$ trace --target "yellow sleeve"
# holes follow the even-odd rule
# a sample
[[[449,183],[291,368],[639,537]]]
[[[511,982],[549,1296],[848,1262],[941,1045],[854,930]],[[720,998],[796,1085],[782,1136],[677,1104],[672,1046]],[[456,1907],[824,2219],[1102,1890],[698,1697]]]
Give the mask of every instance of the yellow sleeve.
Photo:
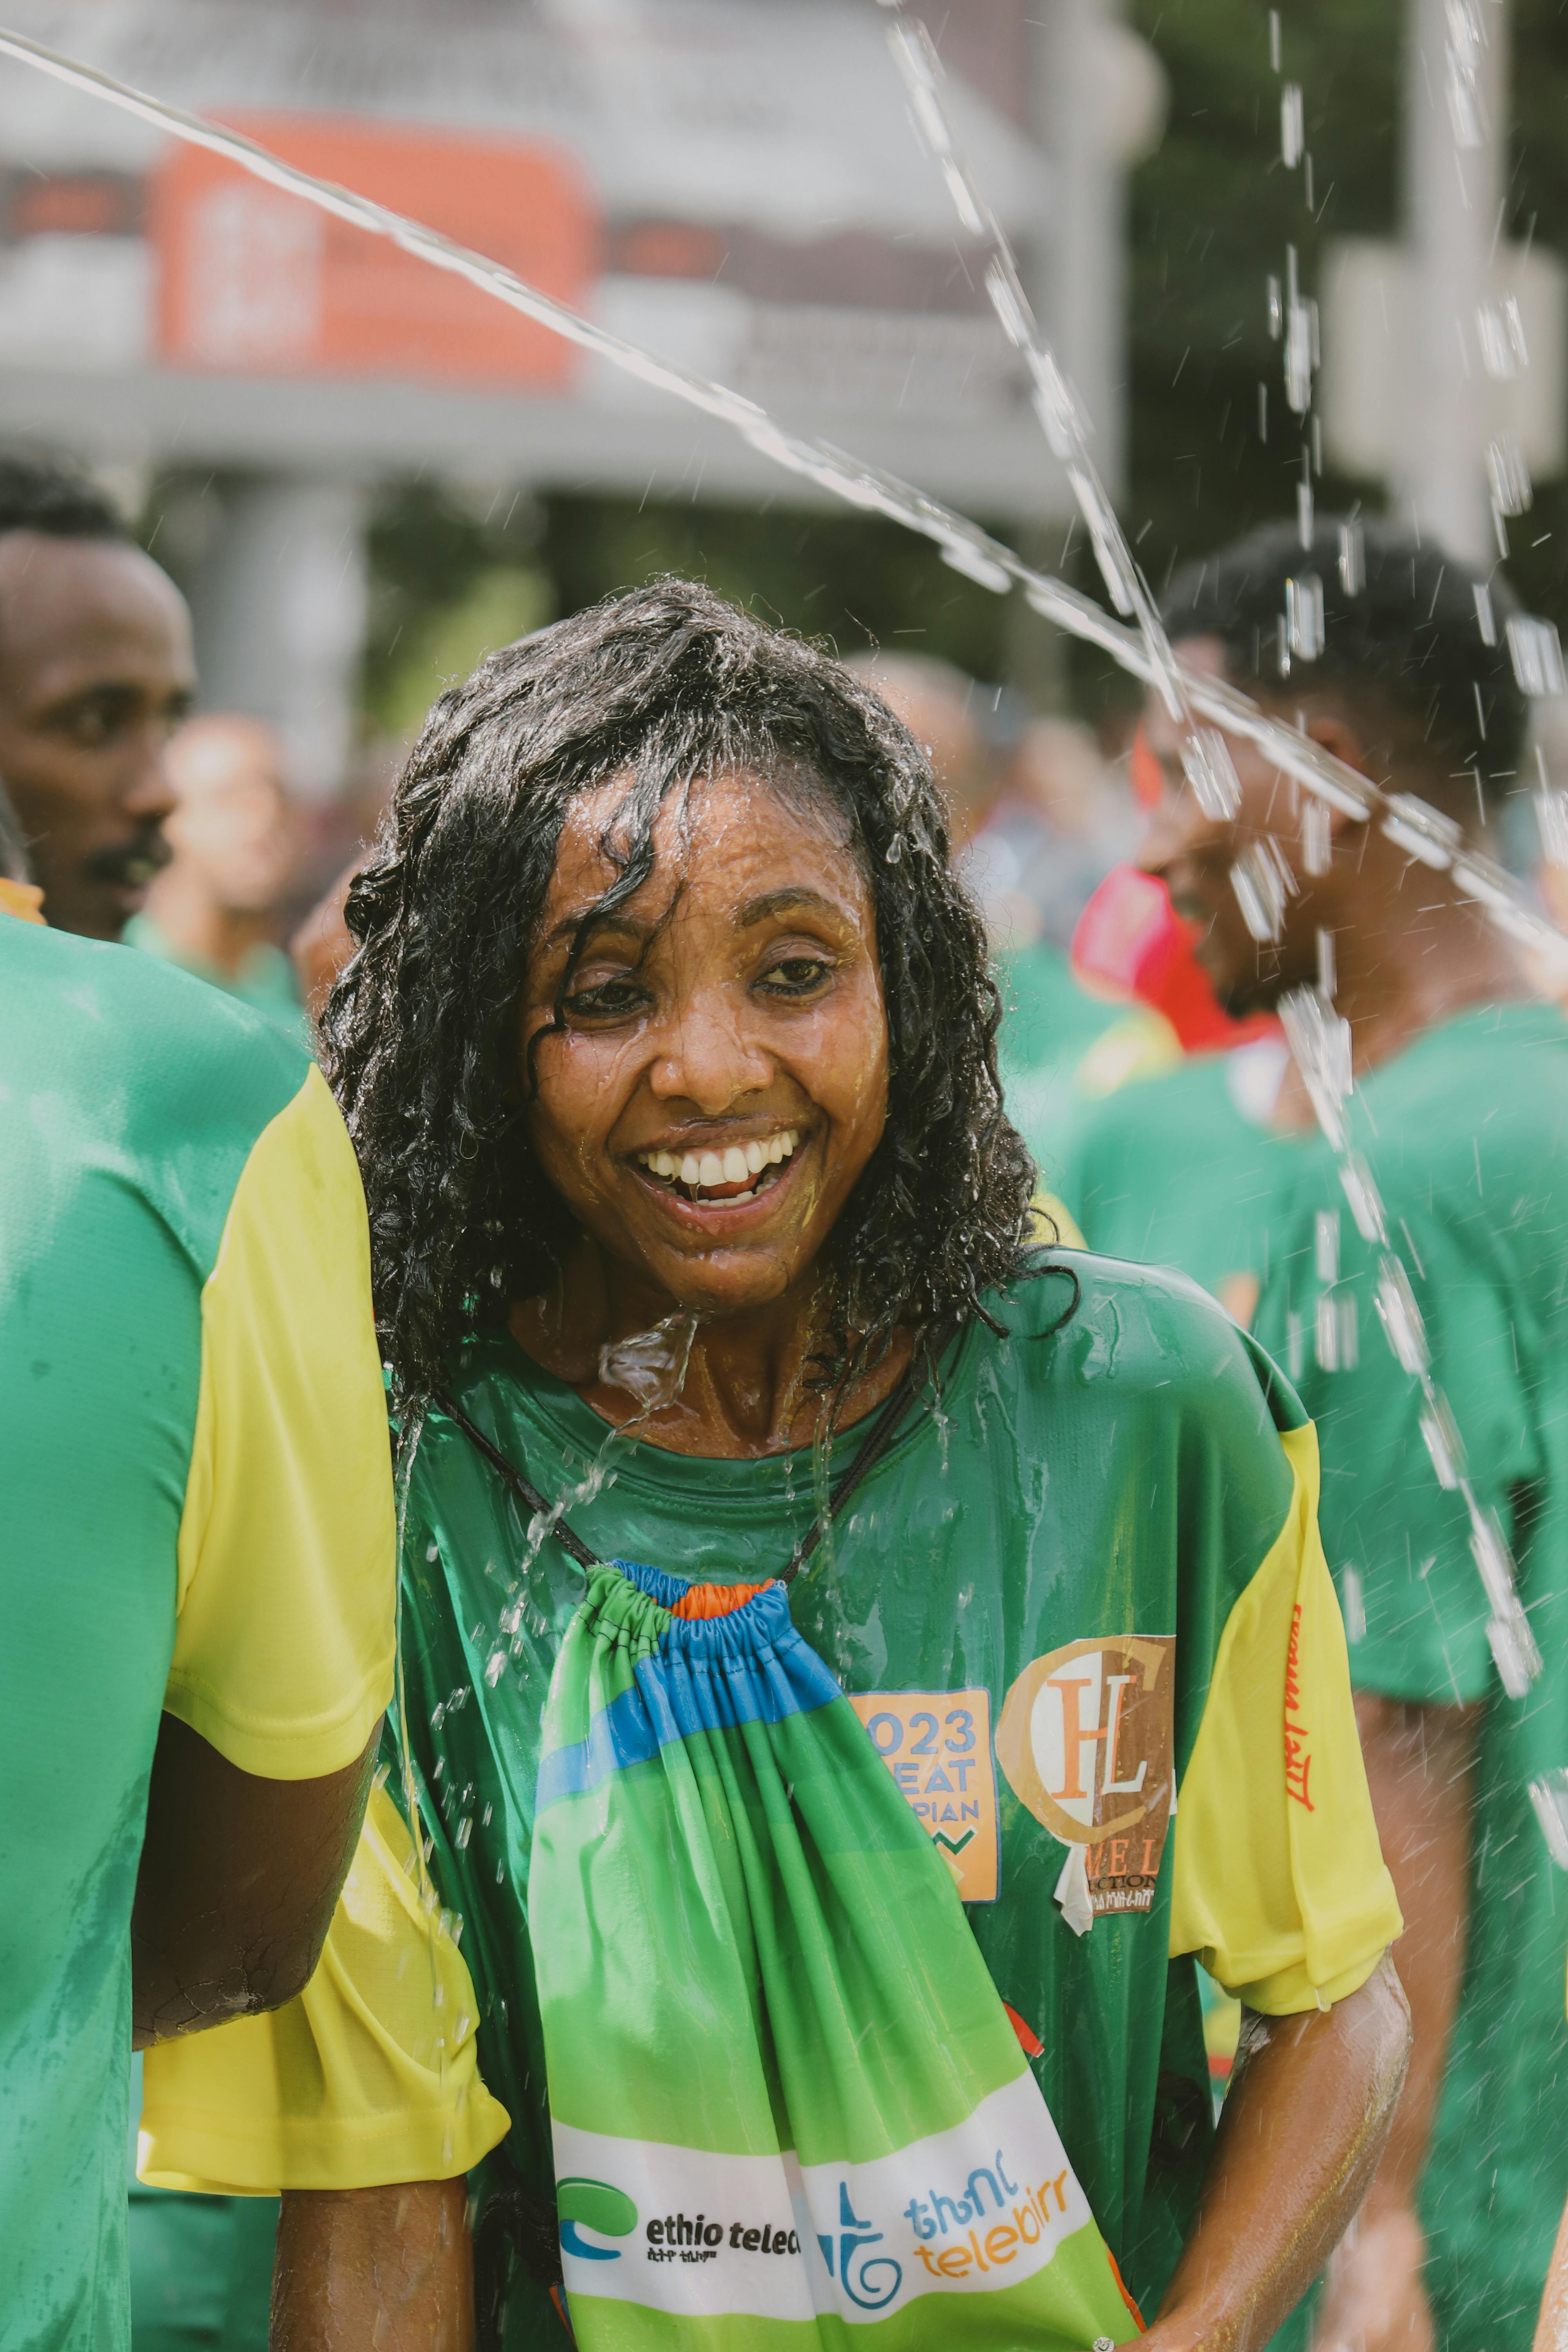
[[[1032,1221],[1029,1239],[1038,1245],[1066,1247],[1079,1250],[1088,1248],[1081,1230],[1067,1207],[1055,1194],[1041,1184],[1037,1186],[1029,1204]]]
[[[367,1218],[352,1143],[320,1072],[312,1066],[299,1092],[257,1138],[234,1193],[215,1265],[202,1294],[202,1358],[195,1439],[179,1537],[175,1643],[164,1705],[242,1770],[279,1780],[316,1778],[343,1768],[362,1752],[391,1696],[395,1650],[395,1538],[386,1411],[373,1318]]]
[[[1257,2011],[1280,2015],[1331,2004],[1363,1985],[1404,1925],[1377,1838],[1356,1727],[1342,1623],[1317,1527],[1318,1455],[1315,1430],[1309,1424],[1280,1438],[1295,1479],[1291,1505],[1279,1536],[1232,1611],[1220,1641],[1208,1700],[1179,1793],[1175,1823],[1171,1953],[1194,1952],[1224,1987]]]
[[[469,1973],[441,1912],[421,1907],[412,1839],[393,1801],[378,1787],[316,1972],[302,1995],[278,2011],[155,2046],[145,2053],[138,2176],[155,2186],[215,2193],[265,2194],[286,2189],[348,2189],[461,2176],[505,2136],[510,2118],[487,2090],[479,2073],[475,2042],[476,2002]]]

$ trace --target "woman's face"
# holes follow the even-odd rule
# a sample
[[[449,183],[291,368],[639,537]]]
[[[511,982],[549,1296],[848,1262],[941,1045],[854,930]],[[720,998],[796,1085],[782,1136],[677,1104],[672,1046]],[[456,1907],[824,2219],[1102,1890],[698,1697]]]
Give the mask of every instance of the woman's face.
[[[888,1039],[870,889],[829,824],[749,774],[727,774],[667,797],[655,827],[653,876],[625,907],[589,930],[564,1002],[565,1032],[540,1038],[529,1129],[542,1169],[610,1264],[653,1286],[676,1306],[711,1314],[753,1307],[778,1297],[811,1268],[883,1132],[887,1107]],[[584,794],[572,805],[523,992],[520,1029],[526,1086],[529,1041],[549,1023],[577,924],[616,877],[597,845],[626,795],[620,780]]]

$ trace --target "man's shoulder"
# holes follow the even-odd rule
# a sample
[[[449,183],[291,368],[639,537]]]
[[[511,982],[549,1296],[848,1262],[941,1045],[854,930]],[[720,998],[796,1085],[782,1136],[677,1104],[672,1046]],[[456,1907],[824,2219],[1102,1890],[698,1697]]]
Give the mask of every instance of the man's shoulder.
[[[1061,1124],[1043,1159],[1048,1176],[1089,1236],[1142,1247],[1143,1234],[1119,1222],[1123,1211],[1149,1200],[1180,1197],[1182,1184],[1205,1182],[1206,1171],[1222,1170],[1258,1147],[1259,1133],[1238,1107],[1227,1055],[1203,1055],[1185,1060],[1167,1071],[1137,1078],[1100,1099],[1080,1102]]]
[[[1187,1057],[1170,1068],[1138,1077],[1100,1098],[1086,1103],[1075,1122],[1075,1133],[1090,1139],[1136,1138],[1144,1143],[1156,1137],[1188,1138],[1201,1130],[1235,1128],[1246,1124],[1231,1087],[1228,1055],[1203,1055]]]
[[[1568,1023],[1555,1004],[1524,1003],[1485,1006],[1432,1030],[1364,1082],[1368,1134],[1362,1144],[1385,1194],[1407,1192],[1414,1184],[1428,1207],[1455,1191],[1466,1205],[1480,1202],[1498,1186],[1521,1183],[1531,1192],[1547,1189],[1559,1198],[1568,1190]]]
[[[164,1202],[174,1225],[188,1233],[200,1255],[214,1246],[230,1197],[258,1136],[300,1093],[312,1068],[309,1057],[262,1015],[169,964],[134,950],[0,919],[0,1085],[28,1099],[48,1104],[56,1148],[141,1172],[143,1190]]]
[[[309,1057],[255,1010],[160,958],[123,946],[79,938],[41,927],[0,921],[0,998],[5,1005],[0,1049],[15,1066],[47,1058],[58,1079],[86,1075],[99,1064],[112,1065],[122,1087],[186,1094],[221,1119],[245,1106],[255,1107],[263,1124],[298,1091],[309,1069]]]

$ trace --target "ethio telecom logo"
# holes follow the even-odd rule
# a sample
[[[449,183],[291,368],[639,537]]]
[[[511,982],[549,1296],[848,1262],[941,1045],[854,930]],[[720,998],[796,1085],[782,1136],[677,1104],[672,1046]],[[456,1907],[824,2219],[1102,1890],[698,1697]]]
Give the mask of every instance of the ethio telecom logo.
[[[627,2237],[637,2229],[638,2210],[631,2197],[608,2183],[584,2177],[568,2177],[556,2184],[560,2242],[564,2252],[579,2258],[593,2261],[619,2260],[621,2249],[596,2244],[581,2234],[585,2228],[602,2236]]]

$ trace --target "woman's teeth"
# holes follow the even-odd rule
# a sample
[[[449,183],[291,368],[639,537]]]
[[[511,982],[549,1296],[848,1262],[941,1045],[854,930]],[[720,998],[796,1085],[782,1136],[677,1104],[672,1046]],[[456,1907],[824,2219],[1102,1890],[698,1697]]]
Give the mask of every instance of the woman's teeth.
[[[741,1186],[744,1191],[726,1192],[726,1201],[736,1202],[751,1199],[759,1188],[753,1181],[766,1170],[789,1159],[799,1144],[799,1130],[788,1129],[768,1138],[729,1147],[723,1151],[688,1152],[679,1156],[660,1150],[638,1153],[637,1159],[652,1174],[694,1195],[721,1187]]]

